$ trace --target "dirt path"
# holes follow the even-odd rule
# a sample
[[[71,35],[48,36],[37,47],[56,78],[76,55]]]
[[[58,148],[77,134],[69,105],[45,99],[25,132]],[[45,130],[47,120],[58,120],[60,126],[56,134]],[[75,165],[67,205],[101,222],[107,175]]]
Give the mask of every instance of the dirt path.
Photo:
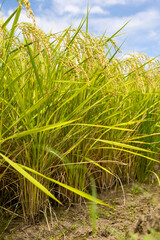
[[[77,240],[88,239],[101,240],[105,239],[112,240],[142,240],[140,239],[160,240],[160,186],[134,185],[125,190],[125,199],[121,190],[117,193],[114,191],[110,192],[106,192],[98,196],[99,198],[115,207],[112,209],[99,205],[96,214],[96,231],[93,232],[89,211],[87,211],[88,207],[85,205],[79,206],[73,206],[68,209],[60,208],[53,212],[52,213],[52,218],[46,225],[46,222],[41,222],[33,226],[27,226],[17,220],[16,223],[12,223],[9,231],[3,239],[8,240],[12,239],[15,240],[58,240],[62,239],[67,240]]]

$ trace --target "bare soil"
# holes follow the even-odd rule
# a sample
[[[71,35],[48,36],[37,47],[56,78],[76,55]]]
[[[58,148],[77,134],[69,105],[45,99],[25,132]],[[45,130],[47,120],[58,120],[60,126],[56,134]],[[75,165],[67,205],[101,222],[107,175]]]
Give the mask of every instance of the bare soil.
[[[59,239],[68,240],[80,240],[84,239],[105,240],[105,239],[112,240],[142,240],[140,239],[149,240],[160,240],[160,187],[153,185],[139,185],[135,184],[131,186],[125,187],[125,196],[122,190],[116,191],[108,191],[98,195],[97,197],[115,208],[113,209],[100,205],[97,206],[96,219],[96,229],[92,228],[91,213],[89,210],[88,204],[76,205],[72,206],[67,209],[64,207],[60,207],[55,210],[52,209],[52,213],[50,218],[46,218],[46,220],[33,225],[27,225],[20,219],[13,220],[10,224],[9,229],[1,239],[6,240],[61,240]]]

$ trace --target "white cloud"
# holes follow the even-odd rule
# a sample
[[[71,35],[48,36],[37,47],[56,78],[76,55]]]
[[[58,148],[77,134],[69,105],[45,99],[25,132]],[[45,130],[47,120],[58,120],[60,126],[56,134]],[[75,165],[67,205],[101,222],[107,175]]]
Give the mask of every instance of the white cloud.
[[[63,11],[64,11],[64,14],[66,12],[74,14],[78,14],[81,13],[81,9],[78,7],[74,5],[69,5],[65,7]]]
[[[145,30],[147,31],[151,29],[155,28],[155,27],[160,25],[159,23],[160,21],[160,12],[159,10],[151,9],[149,10],[140,12],[136,14],[132,17],[132,20],[130,24],[130,29],[134,30],[137,29],[135,30],[140,30],[144,31]]]
[[[118,5],[138,5],[145,4],[145,3],[153,1],[154,0],[90,0],[89,3],[89,7],[97,7],[97,6],[101,8],[102,9],[113,6]],[[82,10],[83,10],[85,5],[85,9],[86,8],[88,4],[88,0],[52,0],[52,4],[53,8],[57,10],[57,13],[62,14],[63,14],[65,8],[68,8],[68,6],[73,6],[78,8]],[[100,12],[98,12],[103,14],[103,10]]]
[[[104,14],[109,15],[110,14],[109,11],[105,11],[99,6],[94,6],[93,8],[92,6],[90,13],[93,14]]]
[[[93,0],[93,4],[98,4],[102,6],[106,6],[121,5],[125,5],[127,1],[128,0],[100,0],[102,1],[97,0]]]
[[[57,13],[62,14],[68,6],[73,6],[82,10],[83,13],[84,5],[86,9],[87,8],[88,2],[87,0],[80,0],[82,1],[74,0],[52,0],[52,4],[55,10],[56,8],[57,12]],[[116,5],[123,5],[127,3],[127,0],[91,0],[93,1],[89,1],[89,7],[94,8],[100,7],[98,8],[100,8],[98,13],[104,13],[103,11],[104,7],[106,7]]]
[[[98,34],[102,33],[107,29],[108,34],[112,34],[114,33],[130,20],[130,21],[126,27],[121,31],[126,32],[128,33],[126,34],[132,35],[141,33],[142,35],[145,31],[149,33],[152,29],[152,31],[159,26],[160,26],[160,11],[152,9],[150,9],[150,10],[137,13],[134,15],[127,17],[112,17],[94,18],[90,19],[89,23],[94,32]],[[135,39],[137,36],[135,35]]]
[[[83,5],[83,7],[86,6],[85,1],[83,0],[79,2],[80,1],[72,0],[52,0],[52,7],[54,10],[55,12],[56,10],[57,15],[63,15],[66,11],[67,7],[68,9],[69,10],[73,12],[73,8],[75,12],[75,7],[77,12],[77,9],[79,13],[79,8],[80,10]]]
[[[36,17],[36,20],[37,26],[47,33],[49,33],[52,29],[52,33],[56,33],[57,32],[62,31],[70,26],[71,24],[68,20],[68,19],[64,17],[60,22],[60,19],[56,17],[54,17],[50,19],[48,19],[44,16],[42,17]]]
[[[87,13],[87,9],[85,8],[81,8],[74,5],[70,5],[66,6],[63,10],[63,13],[69,13],[74,15],[79,14],[85,14]],[[105,15],[103,14],[109,15],[109,11],[105,11],[99,6],[93,6],[90,10],[90,14],[101,14]]]
[[[149,33],[149,38],[155,39],[159,38],[158,33],[155,31],[151,30]]]
[[[132,4],[137,4],[137,5],[146,3],[150,1],[153,1],[151,0],[131,0],[127,3]]]

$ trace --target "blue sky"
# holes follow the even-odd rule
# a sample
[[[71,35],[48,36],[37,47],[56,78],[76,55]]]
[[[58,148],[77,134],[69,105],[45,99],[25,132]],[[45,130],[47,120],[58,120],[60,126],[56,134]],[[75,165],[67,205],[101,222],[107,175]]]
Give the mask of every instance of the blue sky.
[[[146,53],[148,56],[153,57],[160,55],[160,0],[88,0],[30,0],[31,6],[36,18],[37,25],[48,33],[52,28],[52,32],[58,32],[68,27],[72,24],[76,28],[87,11],[87,5],[89,1],[90,10],[89,19],[89,32],[99,36],[103,34],[106,29],[106,36],[110,37],[113,34],[129,20],[131,20],[128,24],[122,31],[124,34],[116,39],[119,45],[125,40],[125,42],[121,48],[122,54],[135,52],[142,53]],[[18,5],[17,0],[5,0],[1,10],[1,15],[5,18],[9,16]],[[27,18],[24,9],[21,15],[20,21],[32,21]],[[4,0],[0,0],[1,4]]]

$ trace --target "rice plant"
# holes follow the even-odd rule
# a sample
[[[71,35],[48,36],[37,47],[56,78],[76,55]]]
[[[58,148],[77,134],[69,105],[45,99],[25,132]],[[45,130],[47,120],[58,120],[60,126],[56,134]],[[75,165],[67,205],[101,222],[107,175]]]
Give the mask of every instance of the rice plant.
[[[108,38],[104,35],[100,37],[91,36],[87,31],[88,16],[82,19],[77,30],[70,27],[59,33],[46,35],[41,29],[36,27],[34,16],[28,1],[21,1],[19,6],[7,20],[0,25],[1,40],[0,45],[0,107],[1,111],[0,126],[0,170],[2,182],[1,191],[5,195],[7,190],[5,186],[14,192],[14,196],[21,207],[26,221],[33,221],[45,207],[49,197],[60,203],[68,199],[74,202],[81,202],[84,197],[102,204],[107,204],[90,195],[91,184],[90,179],[94,179],[97,191],[102,191],[108,188],[134,180],[142,182],[147,181],[150,175],[155,173],[159,181],[159,175],[153,170],[159,163],[159,133],[160,119],[159,108],[160,98],[159,94],[160,86],[159,60],[149,58],[143,54],[131,55],[127,58],[121,59],[116,58],[116,54],[119,50],[113,38],[122,30],[120,29],[112,36]],[[33,24],[18,22],[23,2],[33,19]],[[13,19],[12,29],[7,30],[7,25]],[[1,204],[4,208],[8,207],[3,200]],[[86,23],[86,31],[81,30]],[[110,50],[114,49],[113,55]]]

